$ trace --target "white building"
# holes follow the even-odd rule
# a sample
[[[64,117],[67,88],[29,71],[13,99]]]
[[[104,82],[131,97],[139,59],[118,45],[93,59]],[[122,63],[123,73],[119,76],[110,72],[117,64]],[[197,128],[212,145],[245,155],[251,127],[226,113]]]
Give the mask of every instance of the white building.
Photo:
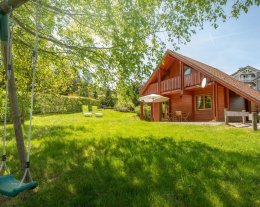
[[[241,68],[237,71],[230,76],[232,76],[237,79],[245,83],[250,85],[253,88],[259,91],[260,91],[260,70],[257,69],[250,66],[246,66],[246,67]]]

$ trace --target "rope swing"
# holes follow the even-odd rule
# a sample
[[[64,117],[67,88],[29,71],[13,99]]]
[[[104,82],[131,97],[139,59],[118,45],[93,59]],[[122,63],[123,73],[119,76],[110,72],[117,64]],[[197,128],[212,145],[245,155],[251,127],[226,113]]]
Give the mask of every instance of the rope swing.
[[[35,24],[36,30],[35,34],[34,47],[32,54],[32,68],[33,74],[32,83],[31,94],[30,113],[30,122],[28,132],[28,150],[27,154],[26,167],[23,178],[22,179],[21,184],[23,183],[27,175],[29,178],[31,182],[32,180],[30,172],[30,158],[31,144],[32,126],[33,107],[34,105],[34,94],[35,84],[36,74],[38,55],[38,45],[39,39],[38,35],[39,31],[39,13],[37,5],[38,5],[38,0],[36,2],[36,19]]]
[[[36,29],[34,41],[34,46],[32,54],[32,76],[33,74],[32,81],[31,95],[30,110],[30,120],[28,132],[28,146],[26,162],[26,167],[21,181],[15,179],[11,174],[6,163],[6,130],[7,120],[8,98],[8,88],[12,67],[12,49],[13,33],[13,29],[12,18],[9,18],[10,20],[11,30],[9,26],[8,33],[8,37],[7,60],[8,68],[6,76],[6,91],[4,109],[4,129],[3,144],[3,148],[2,163],[0,169],[0,174],[6,172],[7,174],[0,177],[0,194],[5,196],[14,197],[20,193],[26,190],[32,189],[36,187],[37,183],[33,181],[31,176],[30,169],[30,156],[31,146],[32,126],[32,122],[34,99],[34,94],[36,74],[38,54],[38,49],[39,35],[38,37],[40,27],[39,18],[40,20],[39,13],[39,5],[37,0],[35,6],[36,7],[35,12],[35,25]],[[8,17],[6,15],[7,21],[8,25]],[[12,13],[8,16],[12,17]],[[25,181],[30,181],[26,184]]]

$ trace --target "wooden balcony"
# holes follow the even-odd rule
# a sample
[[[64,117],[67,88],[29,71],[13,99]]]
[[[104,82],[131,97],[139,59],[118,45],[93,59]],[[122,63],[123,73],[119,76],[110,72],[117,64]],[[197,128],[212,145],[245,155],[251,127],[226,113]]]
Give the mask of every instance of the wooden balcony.
[[[189,87],[197,85],[200,85],[201,83],[201,81],[203,77],[201,77],[201,75],[197,73],[193,73],[195,74],[185,75],[184,78],[184,87]]]
[[[149,86],[145,94],[145,95],[154,94],[158,94],[159,92],[158,87],[158,83],[154,83],[150,85]]]
[[[180,89],[180,77],[178,76],[176,77],[162,81],[161,84],[161,92],[174,91],[172,90]]]
[[[176,76],[178,77],[171,78],[163,81],[161,81],[161,93],[164,93],[173,91],[181,88],[181,81],[180,76]],[[205,76],[199,74],[199,73],[195,73],[193,74],[184,76],[184,88],[200,85],[202,80]],[[145,95],[154,94],[158,94],[159,92],[159,84],[157,83],[152,83],[148,88],[145,94]]]

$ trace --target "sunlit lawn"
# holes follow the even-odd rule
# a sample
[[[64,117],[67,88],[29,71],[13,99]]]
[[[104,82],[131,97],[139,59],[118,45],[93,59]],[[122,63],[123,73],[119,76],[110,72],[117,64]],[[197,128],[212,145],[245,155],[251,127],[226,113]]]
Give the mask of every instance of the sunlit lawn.
[[[39,187],[34,191],[25,193],[14,199],[0,198],[1,206],[37,207],[42,206],[46,207],[53,206],[109,206],[113,207],[138,206],[227,206],[260,206],[260,132],[255,133],[248,129],[236,129],[224,126],[199,126],[144,122],[137,119],[133,113],[122,113],[106,110],[103,118],[85,117],[81,113],[75,114],[40,116],[34,118],[31,171],[34,179],[39,182]],[[13,173],[19,177],[19,165],[14,141],[8,141],[8,147],[9,165]],[[8,135],[15,139],[10,125]]]

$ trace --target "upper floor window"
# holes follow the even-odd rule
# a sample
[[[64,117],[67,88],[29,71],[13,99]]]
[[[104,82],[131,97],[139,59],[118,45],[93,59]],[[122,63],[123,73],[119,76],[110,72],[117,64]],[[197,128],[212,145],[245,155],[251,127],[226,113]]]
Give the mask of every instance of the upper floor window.
[[[243,81],[243,79],[246,80],[252,79],[256,77],[255,74],[243,74],[240,76]]]
[[[184,71],[184,75],[190,75],[191,73],[191,68],[187,67],[185,67]]]

